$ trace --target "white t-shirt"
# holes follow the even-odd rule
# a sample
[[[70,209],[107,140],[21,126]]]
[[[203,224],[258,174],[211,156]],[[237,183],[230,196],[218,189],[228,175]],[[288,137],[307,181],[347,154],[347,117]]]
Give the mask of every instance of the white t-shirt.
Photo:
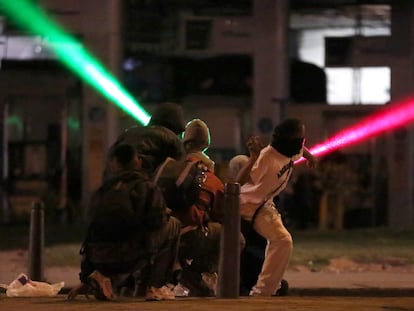
[[[286,186],[291,175],[295,159],[296,160],[302,156],[302,151],[297,155],[291,158],[287,157],[276,150],[271,146],[269,145],[262,149],[259,156],[251,170],[249,180],[241,187],[240,196],[241,216],[246,219],[251,220],[254,213],[259,206],[264,203],[268,204],[272,204],[273,198],[279,194]]]

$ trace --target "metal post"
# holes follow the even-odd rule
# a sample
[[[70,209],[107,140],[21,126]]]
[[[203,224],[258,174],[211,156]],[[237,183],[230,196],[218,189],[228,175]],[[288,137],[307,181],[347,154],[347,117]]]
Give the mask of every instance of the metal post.
[[[2,148],[3,152],[2,157],[2,173],[1,188],[2,220],[4,224],[8,224],[10,221],[10,209],[8,197],[8,187],[7,183],[9,178],[9,156],[8,145],[9,141],[8,128],[7,120],[9,112],[9,104],[5,102],[3,109],[3,121],[2,123],[3,127]]]
[[[223,228],[221,234],[219,269],[218,290],[217,297],[222,298],[239,298],[240,268],[240,203],[239,199],[240,189],[240,184],[236,183],[226,183],[225,188],[225,205],[223,221]]]
[[[58,207],[61,214],[61,222],[64,224],[67,224],[68,212],[67,183],[67,152],[68,146],[67,148],[68,143],[67,122],[67,116],[68,112],[67,111],[68,107],[67,98],[63,98],[62,102],[63,102],[61,110],[61,133],[60,156],[60,173],[61,171],[60,180],[59,199],[59,203]]]
[[[39,281],[43,281],[44,276],[43,273],[43,266],[44,244],[44,206],[43,202],[36,201],[32,203],[30,223],[29,250],[29,275],[30,279]]]

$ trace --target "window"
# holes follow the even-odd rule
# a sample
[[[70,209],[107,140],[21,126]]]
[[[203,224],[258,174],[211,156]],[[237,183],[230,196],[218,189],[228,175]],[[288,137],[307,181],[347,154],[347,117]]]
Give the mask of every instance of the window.
[[[390,99],[390,69],[387,67],[365,67],[357,69],[351,68],[326,68],[327,80],[327,100],[329,104],[386,104]]]
[[[324,68],[327,76],[327,98],[328,104],[386,104],[390,99],[391,75],[390,67],[369,67],[355,68],[349,67],[337,68],[325,67],[325,62],[324,58],[325,52],[324,38],[334,36],[351,36],[356,31],[352,28],[341,28],[337,29],[321,29],[303,30],[299,42],[299,59],[315,64]],[[385,27],[381,28],[365,29],[364,35],[389,35],[389,29]]]

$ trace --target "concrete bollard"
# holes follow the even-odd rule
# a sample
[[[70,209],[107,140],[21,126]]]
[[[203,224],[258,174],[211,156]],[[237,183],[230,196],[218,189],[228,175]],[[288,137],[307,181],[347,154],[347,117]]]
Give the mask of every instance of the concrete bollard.
[[[43,268],[44,246],[44,206],[43,202],[39,201],[32,202],[32,207],[30,221],[29,251],[29,278],[33,280],[40,281],[44,281]]]
[[[217,297],[220,298],[239,298],[240,268],[240,203],[239,199],[240,189],[240,184],[236,183],[226,183],[225,188],[225,204],[223,220],[223,228],[221,234],[220,252]]]

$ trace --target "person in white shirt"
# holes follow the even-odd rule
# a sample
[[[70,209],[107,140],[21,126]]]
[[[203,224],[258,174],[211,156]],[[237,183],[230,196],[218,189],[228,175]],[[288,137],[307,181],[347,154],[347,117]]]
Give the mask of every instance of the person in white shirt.
[[[274,128],[271,143],[263,148],[258,137],[254,137],[249,140],[248,145],[250,156],[249,160],[239,173],[236,179],[241,184],[240,201],[240,210],[242,218],[251,222],[253,229],[267,240],[264,261],[256,283],[249,292],[251,296],[287,295],[288,283],[282,279],[288,265],[291,255],[293,244],[291,235],[285,227],[273,199],[285,189],[293,170],[294,162],[303,156],[308,160],[310,166],[315,167],[317,160],[304,146],[305,136],[305,127],[302,120],[291,118],[283,121]]]

